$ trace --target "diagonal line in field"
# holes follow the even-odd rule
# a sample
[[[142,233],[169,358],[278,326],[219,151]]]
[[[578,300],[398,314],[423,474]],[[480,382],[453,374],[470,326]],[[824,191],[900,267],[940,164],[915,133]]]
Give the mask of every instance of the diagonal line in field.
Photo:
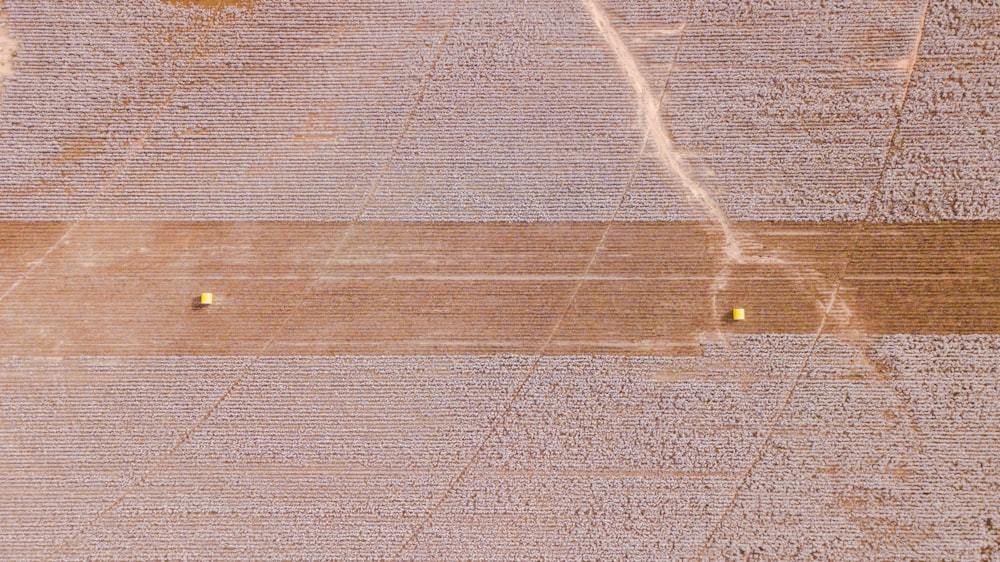
[[[733,264],[773,265],[796,271],[799,276],[815,273],[796,268],[777,258],[747,254],[743,250],[740,238],[734,230],[727,216],[709,191],[696,179],[671,139],[670,131],[661,114],[663,93],[656,99],[640,69],[639,64],[597,0],[582,0],[591,14],[597,28],[615,55],[636,95],[638,110],[647,131],[654,143],[657,155],[666,168],[674,174],[694,199],[700,202],[705,212],[724,236],[724,257],[721,269],[710,289],[710,299],[713,319],[719,317],[718,296],[727,287]],[[668,72],[668,78],[676,67],[695,3],[691,0],[688,4],[681,29]],[[796,279],[796,286],[804,288],[804,284]],[[720,328],[716,336],[725,340]]]
[[[607,14],[596,0],[582,0],[590,13],[598,30],[615,55],[621,68],[625,71],[628,81],[636,95],[639,111],[648,134],[656,148],[656,152],[666,167],[672,171],[693,197],[703,206],[706,213],[724,235],[726,255],[733,260],[739,260],[742,254],[739,242],[732,231],[728,218],[709,191],[702,186],[693,176],[686,163],[676,149],[671,139],[660,112],[663,95],[657,100],[639,67],[637,60],[611,22]],[[671,69],[676,65],[677,54],[684,35],[678,38],[678,46]]]
[[[925,0],[919,21],[917,35],[907,69],[907,76],[904,82],[900,103],[898,107],[895,127],[888,141],[883,159],[872,192],[862,226],[859,230],[858,237],[862,234],[865,224],[871,220],[877,198],[884,186],[884,179],[894,153],[903,122],[903,114],[913,79],[914,72],[919,54],[919,49],[924,35],[926,20],[930,7],[930,0]]]
[[[769,443],[780,422],[791,403],[795,391],[808,368],[815,349],[821,337],[828,315],[834,304],[840,287],[839,280],[833,289],[830,299],[816,331],[810,343],[805,350],[802,363],[770,423],[756,454],[744,472],[732,498],[709,533],[704,544],[699,550],[697,558],[701,559],[725,521],[735,508],[739,496],[749,481],[754,469],[762,459]]]
[[[56,554],[61,553],[92,527],[102,518],[117,507],[132,493],[147,483],[186,442],[203,428],[209,420],[250,374],[252,369],[271,346],[290,324],[292,319],[309,299],[301,298],[298,305],[289,310],[272,332],[271,338],[265,342],[258,353],[250,357],[242,367],[237,369],[237,374],[227,386],[225,390],[192,425],[178,436],[171,445],[155,462],[130,484],[124,487],[111,502],[99,510],[66,539],[56,547]],[[324,264],[329,265],[340,253],[346,245],[354,228],[360,220],[368,203],[379,188],[378,182],[372,182],[359,208],[346,228],[338,243],[331,252]],[[423,92],[431,78],[433,69],[440,57],[447,39],[457,18],[458,9],[463,0],[456,0],[451,17],[427,78],[404,126],[408,126],[423,99]],[[322,278],[322,273],[318,273],[313,280],[309,293],[314,294]],[[397,149],[402,139],[402,133],[396,142]],[[222,7],[222,0],[217,10]]]
[[[774,433],[792,401],[795,391],[807,370],[843,281],[855,256],[866,227],[871,220],[878,194],[882,188],[883,180],[891,158],[896,141],[902,125],[902,119],[909,92],[930,5],[930,0],[926,0],[921,13],[917,36],[900,103],[898,107],[896,124],[888,142],[882,165],[870,197],[864,218],[856,227],[852,243],[826,309],[821,319],[813,340],[806,350],[802,364],[782,402],[773,418],[756,455],[747,468],[729,503],[713,527],[697,555],[697,559],[702,559],[727,518],[733,512],[740,495],[747,485],[754,470],[762,459]]]
[[[0,301],[11,293],[13,289],[29,276],[62,242],[66,240],[85,218],[90,216],[93,208],[106,192],[122,175],[136,153],[141,150],[153,129],[159,122],[165,110],[181,87],[182,82],[180,79],[157,109],[152,120],[142,135],[130,144],[129,148],[121,162],[114,170],[90,203],[84,210],[83,216],[74,221],[66,231],[25,274],[20,277],[13,287],[0,296]],[[81,525],[65,539],[54,546],[55,554],[59,555],[109,511],[119,504],[125,498],[124,493],[109,505],[99,510]],[[197,43],[182,71],[181,76],[187,74],[193,66],[197,58],[199,50],[206,40],[208,33],[204,33]],[[207,26],[210,28],[216,21],[224,6],[223,0],[219,0],[209,17]]]
[[[598,242],[587,263],[570,293],[566,304],[557,318],[553,327],[535,355],[525,374],[515,387],[511,397],[498,415],[488,423],[485,435],[474,448],[469,458],[450,481],[439,497],[400,545],[388,559],[396,561],[426,527],[435,514],[476,463],[489,441],[496,433],[502,423],[506,421],[524,390],[537,371],[538,366],[565,320],[600,253],[604,249],[609,233],[617,221],[619,214],[637,176],[649,142],[656,134],[651,130],[648,115],[644,115],[646,128],[644,136],[625,187],[618,199],[610,220],[606,225]],[[658,116],[674,64],[669,69],[659,96],[653,98],[653,112]],[[637,92],[643,102],[649,91],[648,83],[640,74],[641,83],[645,88],[644,92]],[[583,0],[593,15],[592,9],[597,5],[587,0]],[[631,80],[633,70],[625,69]],[[616,34],[605,16],[606,25]],[[632,58],[634,71],[639,72]],[[663,157],[659,145],[657,154]],[[619,46],[628,50],[622,41]],[[725,233],[729,232],[727,223]],[[662,134],[662,122],[659,127]],[[602,37],[606,33],[602,29]]]
[[[424,99],[427,89],[432,81],[438,64],[443,54],[451,33],[456,22],[460,6],[464,0],[456,0],[438,48],[428,71],[425,75],[418,89],[415,102],[404,120],[401,131],[393,144],[392,149],[385,162],[381,168],[377,177],[372,180],[370,188],[363,199],[358,212],[352,221],[356,222],[360,220],[369,203],[371,198],[378,189],[392,165],[402,145],[403,140],[408,133],[416,114]]]
[[[630,190],[633,180],[637,174],[648,139],[646,134],[642,143],[628,182],[619,198],[610,220],[606,225],[598,242],[577,282],[573,286],[566,304],[557,318],[553,327],[535,355],[525,374],[515,387],[510,399],[498,415],[488,423],[486,433],[473,450],[468,460],[450,480],[446,488],[394,553],[388,559],[396,561],[406,549],[424,529],[433,516],[477,461],[488,442],[511,413],[515,404],[522,394],[524,389],[537,371],[537,367],[571,309],[580,290],[606,242],[609,233]]]
[[[37,260],[31,261],[25,269],[3,293],[0,293],[0,304],[22,284],[49,256],[54,250],[68,238],[75,228],[77,223],[73,222],[67,229],[53,244],[49,246]]]

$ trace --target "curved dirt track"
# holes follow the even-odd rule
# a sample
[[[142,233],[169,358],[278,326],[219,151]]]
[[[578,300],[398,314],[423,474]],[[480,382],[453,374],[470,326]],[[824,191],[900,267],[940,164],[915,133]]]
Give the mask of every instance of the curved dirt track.
[[[632,53],[612,24],[603,8],[596,0],[584,0],[583,3],[591,14],[598,29],[627,75],[628,81],[634,90],[639,112],[648,138],[652,139],[657,154],[662,162],[680,181],[694,199],[698,201],[712,221],[714,221],[724,236],[726,257],[733,260],[738,260],[743,256],[738,241],[734,236],[726,216],[710,193],[694,179],[688,167],[676,150],[663,120],[660,96],[655,95]]]

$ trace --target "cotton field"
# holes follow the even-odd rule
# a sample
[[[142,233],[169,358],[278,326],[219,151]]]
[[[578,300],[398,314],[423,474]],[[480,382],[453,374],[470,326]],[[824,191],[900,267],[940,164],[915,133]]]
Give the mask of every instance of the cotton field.
[[[1000,561],[1000,231],[998,224],[1000,8],[992,1],[748,0],[361,0],[0,0],[0,560],[895,560]]]
[[[7,1],[8,27],[22,46],[2,104],[4,219],[76,218],[346,220],[359,214],[363,220],[608,220],[623,197],[622,220],[704,220],[704,210],[663,166],[637,115],[632,88],[582,2],[369,2],[358,6],[329,2],[235,2],[210,11],[190,2],[88,0],[71,4]],[[873,220],[995,219],[996,113],[996,6],[966,1],[899,4],[853,2],[830,8],[825,3],[681,2],[656,3],[616,1],[602,5],[660,105],[662,125],[695,179],[733,220]]]
[[[655,359],[567,356],[537,360],[529,356],[276,358],[175,357],[5,361],[3,409],[6,477],[3,526],[18,533],[4,544],[4,557],[185,558],[210,552],[240,558],[386,559],[405,543],[399,559],[518,559],[544,552],[557,558],[631,557],[728,559],[756,552],[765,559],[802,557],[975,559],[991,543],[985,520],[995,518],[998,435],[984,428],[998,397],[995,337],[884,337],[853,344],[824,338],[803,367],[809,337],[754,336],[707,349],[703,357]],[[195,435],[183,430],[242,368],[251,372]],[[776,421],[783,400],[797,380],[792,403]],[[529,380],[516,398],[512,389],[524,377]],[[76,538],[56,550],[68,533]]]

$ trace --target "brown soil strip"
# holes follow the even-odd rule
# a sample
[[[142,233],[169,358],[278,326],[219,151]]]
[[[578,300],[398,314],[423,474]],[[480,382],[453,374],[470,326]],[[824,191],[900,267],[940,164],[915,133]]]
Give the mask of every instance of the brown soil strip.
[[[605,225],[601,223],[463,224],[405,224],[357,223],[337,260],[329,255],[347,225],[307,223],[121,223],[83,223],[16,287],[0,306],[0,353],[37,355],[84,354],[246,354],[260,348],[292,306],[299,308],[281,339],[269,346],[270,354],[534,353],[546,339]],[[623,223],[613,228],[547,353],[690,354],[722,333],[813,333],[851,241],[852,225],[738,224],[737,229],[752,235],[762,251],[783,259],[782,265],[730,264],[730,280],[718,299],[722,314],[712,313],[710,288],[723,260],[718,231],[712,223]],[[852,337],[867,334],[1000,333],[999,225],[995,223],[948,223],[935,225],[869,226],[839,291],[848,307],[831,311],[824,333]],[[1,280],[17,279],[34,264],[66,225],[51,223],[0,223]],[[216,305],[201,310],[193,306],[193,298],[203,290],[216,293]],[[749,319],[736,324],[724,318],[733,307],[745,307]]]

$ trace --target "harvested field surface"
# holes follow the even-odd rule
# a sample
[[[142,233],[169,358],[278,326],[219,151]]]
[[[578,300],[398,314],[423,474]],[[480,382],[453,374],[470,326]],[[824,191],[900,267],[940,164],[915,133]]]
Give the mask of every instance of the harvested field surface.
[[[0,560],[904,560],[1000,562],[1000,12],[990,0],[663,0],[362,0],[0,0]]]

